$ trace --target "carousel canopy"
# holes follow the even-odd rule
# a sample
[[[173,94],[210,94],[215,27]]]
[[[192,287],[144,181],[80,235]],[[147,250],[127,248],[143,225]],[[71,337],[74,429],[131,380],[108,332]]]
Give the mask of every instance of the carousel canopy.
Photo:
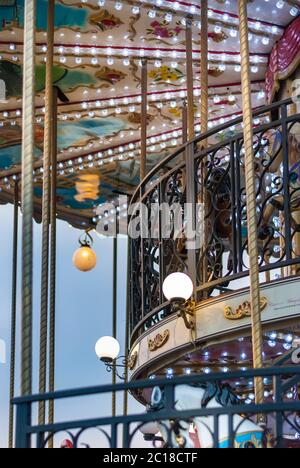
[[[84,228],[96,222],[95,211],[98,205],[116,199],[120,194],[131,195],[139,182],[141,114],[141,63],[143,58],[148,58],[148,110],[147,165],[148,170],[182,143],[182,109],[186,96],[186,50],[185,21],[189,14],[193,19],[194,102],[196,123],[196,132],[200,132],[200,66],[201,2],[165,0],[132,1],[98,0],[56,0],[53,81],[63,94],[58,102],[58,168],[57,206],[59,217],[78,227]],[[12,200],[14,182],[20,175],[22,130],[22,87],[24,0],[2,0],[0,4],[0,86],[0,202],[6,203]],[[299,2],[295,0],[251,0],[248,6],[248,15],[253,108],[258,108],[273,98],[277,79],[290,69],[300,50]],[[236,1],[217,0],[209,2],[209,69],[209,126],[217,125],[242,114],[239,29]],[[45,75],[47,44],[47,0],[37,0],[36,45],[36,80],[35,165],[34,194],[36,219],[40,219],[42,191],[42,166],[44,133]],[[287,53],[281,63],[274,49],[280,44]],[[289,48],[289,34],[294,35],[293,48]]]

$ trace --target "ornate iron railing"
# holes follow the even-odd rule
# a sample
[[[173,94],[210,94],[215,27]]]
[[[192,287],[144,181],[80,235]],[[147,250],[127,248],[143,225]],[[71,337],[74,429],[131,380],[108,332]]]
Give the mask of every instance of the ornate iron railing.
[[[299,366],[291,366],[231,373],[193,375],[160,380],[137,381],[126,384],[110,385],[17,398],[13,402],[16,407],[16,430],[15,447],[20,448],[45,448],[50,438],[54,438],[55,446],[60,446],[62,441],[68,438],[74,448],[96,447],[100,448],[141,447],[144,443],[139,432],[144,426],[145,440],[151,440],[146,428],[148,423],[158,421],[160,432],[164,434],[163,442],[158,433],[153,439],[153,447],[159,441],[173,448],[184,448],[189,445],[190,425],[198,426],[198,436],[201,442],[203,435],[202,431],[208,428],[209,441],[206,437],[206,445],[215,448],[224,446],[224,432],[226,436],[226,447],[240,447],[244,442],[239,439],[240,432],[244,432],[242,425],[247,421],[252,427],[247,445],[253,448],[252,443],[277,448],[300,443],[300,408],[299,393],[300,371]],[[66,406],[69,400],[80,397],[82,403],[78,407],[87,407],[82,399],[97,395],[99,404],[93,403],[93,419],[70,420],[41,425],[35,424],[36,412],[35,406],[42,401],[46,404],[50,401],[56,401],[56,408]],[[106,405],[99,406],[105,393],[111,396],[112,391],[119,393],[126,391],[136,395],[145,404],[151,402],[154,387],[159,395],[152,399],[150,411],[139,414],[123,415],[113,417],[104,415]],[[248,388],[253,388],[253,381],[256,377],[264,379],[266,399],[264,403],[257,405],[251,399]],[[190,391],[194,392],[199,403],[195,404],[186,394]],[[264,436],[259,443],[254,441],[257,430]],[[257,426],[258,416],[260,421],[264,421],[263,429]],[[183,389],[184,398],[180,400],[180,389]]]
[[[147,329],[170,313],[170,308],[163,295],[162,284],[168,274],[177,271],[187,271],[194,283],[198,300],[226,292],[238,287],[238,280],[249,275],[247,248],[247,219],[244,159],[244,145],[241,117],[213,129],[184,145],[154,168],[141,183],[131,201],[129,216],[130,226],[142,235],[133,235],[131,239],[130,288],[130,305],[132,342]],[[257,224],[260,271],[265,273],[266,281],[275,280],[276,276],[296,274],[300,256],[300,114],[291,115],[292,100],[287,100],[256,110],[253,115],[254,148],[257,197]],[[203,244],[187,249],[186,238],[176,232],[176,226],[171,226],[176,216],[171,212],[168,220],[159,207],[153,216],[153,206],[164,206],[170,207],[175,204],[184,227],[186,220],[185,206],[190,205],[189,215],[194,228],[199,220],[199,214],[202,207]]]

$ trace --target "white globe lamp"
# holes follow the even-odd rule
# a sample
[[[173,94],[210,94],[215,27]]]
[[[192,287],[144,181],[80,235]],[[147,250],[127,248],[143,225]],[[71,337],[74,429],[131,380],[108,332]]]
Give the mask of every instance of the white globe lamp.
[[[173,301],[178,301],[183,302],[187,301],[192,297],[194,288],[193,283],[191,279],[187,274],[180,272],[170,274],[164,281],[163,284],[163,291],[164,295],[168,301],[172,302]]]
[[[114,338],[109,336],[104,336],[98,340],[95,346],[95,351],[98,358],[102,361],[107,362],[111,362],[115,360],[118,356],[120,352],[120,345],[118,341]]]

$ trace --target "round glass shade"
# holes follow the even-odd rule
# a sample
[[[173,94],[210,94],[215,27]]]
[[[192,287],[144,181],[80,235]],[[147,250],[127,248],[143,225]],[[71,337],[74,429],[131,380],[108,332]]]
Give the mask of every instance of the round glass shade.
[[[150,422],[145,424],[139,429],[142,434],[145,435],[156,435],[159,431],[159,430],[158,426],[156,422]]]
[[[73,256],[73,263],[77,269],[83,272],[87,272],[90,271],[95,268],[97,262],[97,258],[95,253],[92,249],[92,248],[85,246],[83,246],[76,250]]]
[[[114,338],[109,336],[104,336],[98,340],[95,346],[95,351],[98,358],[104,360],[114,360],[118,357],[120,350],[120,345],[118,341]]]
[[[170,301],[177,299],[186,301],[190,299],[193,294],[193,283],[189,276],[184,273],[178,272],[177,273],[173,273],[168,276],[165,280],[163,284],[163,292],[165,297]]]

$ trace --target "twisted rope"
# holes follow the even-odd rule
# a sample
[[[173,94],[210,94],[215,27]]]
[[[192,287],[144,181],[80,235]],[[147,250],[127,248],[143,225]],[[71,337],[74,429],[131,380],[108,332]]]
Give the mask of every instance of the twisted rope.
[[[263,368],[263,343],[260,302],[259,273],[257,235],[256,208],[255,174],[254,167],[253,140],[251,96],[249,53],[247,11],[247,0],[238,0],[240,23],[241,62],[242,70],[242,89],[244,128],[245,162],[245,170],[247,202],[248,245],[250,264],[250,288],[252,311],[252,332],[253,362],[254,368]],[[262,378],[256,378],[255,383],[256,404],[263,403],[264,397],[264,387]]]
[[[35,112],[34,108],[35,90],[35,28],[36,6],[35,0],[26,0],[25,4],[24,25],[24,42],[26,46],[24,50],[23,81],[23,113],[22,136],[22,208],[23,212],[22,223],[22,292],[21,345],[21,394],[26,395],[31,394],[32,390],[32,287],[33,283],[32,279],[33,267],[32,255],[33,251],[33,166],[34,144],[34,122]]]
[[[14,397],[15,389],[15,366],[16,344],[16,311],[17,289],[17,265],[18,243],[18,183],[16,180],[15,184],[14,197],[14,218],[13,233],[13,248],[12,271],[12,290],[11,313],[11,343],[10,366],[10,389],[9,394],[10,398],[9,415],[9,434],[8,447],[13,449],[14,421],[14,406],[11,402]]]
[[[54,32],[54,0],[48,0],[48,23],[47,46],[46,76],[45,87],[45,113],[44,136],[43,173],[43,187],[42,210],[42,247],[41,280],[41,299],[40,322],[40,341],[39,382],[39,393],[46,393],[47,357],[48,310],[49,265],[49,232],[50,210],[50,172],[51,150],[51,143],[53,120],[53,54]],[[40,425],[45,424],[45,401],[39,402],[39,415],[38,419]]]
[[[52,140],[51,163],[52,168],[51,177],[51,238],[50,245],[51,249],[50,260],[50,306],[49,345],[49,391],[54,393],[55,387],[55,341],[56,319],[56,199],[57,177],[56,166],[57,168],[57,88],[54,88],[53,95],[53,119],[54,123],[52,127]],[[49,410],[48,419],[49,424],[54,424],[54,400],[49,400]],[[49,437],[49,448],[53,448],[53,438]]]

